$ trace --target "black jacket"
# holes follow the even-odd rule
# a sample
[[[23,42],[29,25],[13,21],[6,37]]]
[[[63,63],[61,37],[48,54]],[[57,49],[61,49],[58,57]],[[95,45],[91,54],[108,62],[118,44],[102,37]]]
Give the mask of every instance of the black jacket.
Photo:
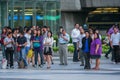
[[[86,38],[85,36],[82,40],[82,50],[84,50],[85,46]],[[90,37],[88,39],[88,43],[89,49],[90,51],[90,47],[92,40],[92,38]]]

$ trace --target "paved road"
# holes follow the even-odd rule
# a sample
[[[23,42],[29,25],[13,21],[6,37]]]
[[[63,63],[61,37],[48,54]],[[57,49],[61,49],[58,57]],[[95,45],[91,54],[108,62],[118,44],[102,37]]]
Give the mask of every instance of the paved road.
[[[45,64],[43,68],[34,68],[30,65],[28,69],[0,69],[0,80],[90,80],[88,79],[93,80],[120,80],[120,64],[116,64],[118,65],[112,63],[109,59],[104,59],[106,58],[102,57],[101,62],[100,68],[102,68],[98,71],[90,70],[84,70],[82,66],[80,66],[80,62],[72,62],[72,57],[69,57],[68,61],[68,65],[67,66],[63,66],[59,65],[59,58],[57,57],[52,58],[54,59],[54,65],[52,65],[50,70],[46,69],[46,65]],[[93,59],[92,62],[91,66],[93,67],[95,65],[95,61]]]

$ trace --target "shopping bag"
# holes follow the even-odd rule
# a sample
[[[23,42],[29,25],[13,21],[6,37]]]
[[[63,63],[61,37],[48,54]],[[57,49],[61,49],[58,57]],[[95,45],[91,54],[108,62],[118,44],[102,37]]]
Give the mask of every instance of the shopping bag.
[[[4,69],[8,68],[7,67],[7,61],[4,57],[2,60],[2,61],[1,65],[2,64],[1,68]]]

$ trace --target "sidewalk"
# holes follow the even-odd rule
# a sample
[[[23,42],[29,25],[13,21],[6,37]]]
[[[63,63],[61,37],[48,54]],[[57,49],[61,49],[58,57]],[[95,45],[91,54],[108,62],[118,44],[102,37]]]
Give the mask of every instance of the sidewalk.
[[[51,65],[51,70],[84,70],[84,67],[82,66],[80,66],[80,62],[74,62],[72,61],[72,57],[68,57],[68,65],[66,66],[62,65],[64,66],[59,65],[60,61],[59,63],[59,58],[60,57],[56,56],[54,58],[53,56],[54,65]],[[104,70],[107,71],[105,70],[110,71],[115,70],[116,71],[120,71],[120,63],[118,64],[113,64],[110,59],[106,59],[103,55],[101,58],[100,70]],[[43,68],[34,68],[33,69],[32,64],[28,66],[28,70],[46,70],[46,66],[47,67],[45,64]],[[91,67],[94,67],[95,63],[95,60],[92,60]],[[17,69],[17,65],[15,62],[14,67],[15,65],[15,69]],[[0,60],[2,59],[2,55],[0,53]],[[0,65],[1,67],[1,64]],[[1,63],[1,61],[0,62]]]

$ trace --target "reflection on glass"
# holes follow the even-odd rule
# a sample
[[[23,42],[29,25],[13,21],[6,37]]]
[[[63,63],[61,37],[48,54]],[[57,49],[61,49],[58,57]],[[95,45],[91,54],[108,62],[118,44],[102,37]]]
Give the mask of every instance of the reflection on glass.
[[[60,4],[59,6],[60,2],[58,1],[50,1],[38,0],[32,1],[26,0],[28,1],[21,0],[23,1],[19,0],[12,0],[8,1],[8,15],[9,25],[14,27],[19,26],[34,26],[32,25],[40,26],[47,25],[45,26],[50,26],[50,28],[54,34],[58,29],[59,24],[60,26],[60,16],[61,18],[60,9]]]

